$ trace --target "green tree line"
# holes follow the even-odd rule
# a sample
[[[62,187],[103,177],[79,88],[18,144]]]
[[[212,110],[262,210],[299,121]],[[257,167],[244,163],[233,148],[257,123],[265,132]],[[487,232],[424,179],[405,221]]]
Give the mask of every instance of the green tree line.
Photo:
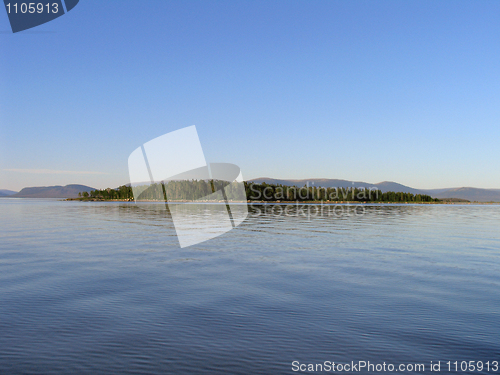
[[[321,201],[338,202],[343,201],[366,202],[396,202],[406,203],[435,202],[440,201],[428,195],[399,192],[385,192],[372,188],[329,188],[305,186],[301,187],[248,182],[244,183],[245,193],[241,188],[241,184],[215,180],[186,180],[182,181],[172,181],[162,184],[155,184],[133,187],[124,185],[114,189],[93,190],[89,193],[87,192],[79,193],[79,197],[83,200],[134,200],[134,191],[138,200],[151,200],[156,201],[173,200],[197,200],[208,196],[212,200],[225,199],[232,200],[269,201]]]

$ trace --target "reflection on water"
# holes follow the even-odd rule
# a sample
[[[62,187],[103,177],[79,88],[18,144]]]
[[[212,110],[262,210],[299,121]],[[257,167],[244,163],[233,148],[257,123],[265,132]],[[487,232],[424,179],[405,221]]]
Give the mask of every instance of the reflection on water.
[[[339,205],[321,213],[321,205],[253,205],[242,225],[212,240],[181,250],[169,211],[153,208],[146,210],[129,203],[90,203],[43,200],[1,199],[0,210],[0,373],[208,373],[257,374],[292,373],[291,362],[364,361],[391,363],[476,360],[491,361],[499,359],[500,263],[500,206],[462,205]],[[189,224],[190,210],[181,206],[183,220]]]

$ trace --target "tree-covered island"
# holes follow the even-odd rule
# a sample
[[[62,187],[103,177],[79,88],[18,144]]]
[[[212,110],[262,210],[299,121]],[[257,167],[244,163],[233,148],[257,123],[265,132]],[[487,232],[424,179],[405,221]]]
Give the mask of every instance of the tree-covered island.
[[[324,202],[328,203],[351,202],[374,203],[426,203],[439,202],[441,201],[428,195],[399,192],[383,192],[375,188],[330,188],[307,186],[300,187],[268,184],[264,182],[260,184],[252,182],[244,182],[245,191],[243,196],[241,184],[215,180],[192,180],[188,181],[170,181],[164,184],[154,184],[135,187],[124,185],[114,189],[110,188],[88,192],[79,193],[79,197],[74,200],[91,201],[113,200],[134,201],[134,191],[140,201],[184,201],[203,200],[203,198],[223,189],[227,200],[232,201],[265,202]]]

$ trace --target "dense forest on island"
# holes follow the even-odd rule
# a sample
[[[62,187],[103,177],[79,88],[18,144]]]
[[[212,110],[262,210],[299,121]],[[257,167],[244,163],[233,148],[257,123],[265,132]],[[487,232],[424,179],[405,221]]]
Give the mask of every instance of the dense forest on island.
[[[300,187],[248,182],[244,182],[244,192],[241,184],[215,180],[187,180],[182,181],[172,181],[162,184],[158,183],[134,187],[124,185],[114,189],[94,190],[90,192],[79,193],[79,200],[134,200],[134,192],[138,200],[155,201],[186,201],[199,200],[213,201],[226,199],[232,201],[258,201],[271,202],[298,201],[302,202],[313,201],[336,202],[374,202],[415,203],[438,202],[439,200],[428,195],[399,192],[383,192],[374,188],[329,188],[306,186]]]

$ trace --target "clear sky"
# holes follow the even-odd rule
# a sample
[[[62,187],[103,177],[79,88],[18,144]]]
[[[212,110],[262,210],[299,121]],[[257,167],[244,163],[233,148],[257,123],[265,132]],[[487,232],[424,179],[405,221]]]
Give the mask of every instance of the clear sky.
[[[230,162],[240,166],[245,179],[260,177],[291,178],[334,178],[372,182],[394,181],[417,188],[434,188],[468,186],[500,189],[500,1],[160,1],[110,1],[82,0],[69,14],[30,30],[11,34],[6,12],[0,9],[0,189],[18,190],[26,186],[80,183],[103,189],[128,183],[127,157],[138,146],[165,133],[195,124],[208,162]]]

